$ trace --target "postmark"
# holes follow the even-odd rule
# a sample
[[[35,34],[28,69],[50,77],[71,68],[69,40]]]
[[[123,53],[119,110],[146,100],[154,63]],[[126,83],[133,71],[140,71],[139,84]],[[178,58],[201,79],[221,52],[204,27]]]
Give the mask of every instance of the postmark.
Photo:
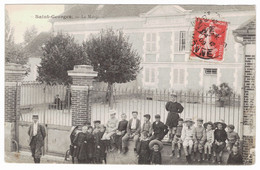
[[[223,59],[225,45],[226,31],[228,26],[227,22],[210,19],[202,18],[197,18],[196,17],[195,22],[191,52],[190,58],[198,58],[203,60],[207,60],[222,61]]]

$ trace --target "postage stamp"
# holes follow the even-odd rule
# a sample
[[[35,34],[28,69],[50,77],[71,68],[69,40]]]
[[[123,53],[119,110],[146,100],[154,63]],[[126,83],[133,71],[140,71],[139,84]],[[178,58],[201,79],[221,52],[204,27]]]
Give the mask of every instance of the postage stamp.
[[[228,26],[227,22],[208,19],[202,18],[196,18],[193,37],[191,52],[190,58],[194,58],[192,57],[197,57],[204,60],[212,60],[221,61],[223,60],[223,56],[225,44],[226,32]]]

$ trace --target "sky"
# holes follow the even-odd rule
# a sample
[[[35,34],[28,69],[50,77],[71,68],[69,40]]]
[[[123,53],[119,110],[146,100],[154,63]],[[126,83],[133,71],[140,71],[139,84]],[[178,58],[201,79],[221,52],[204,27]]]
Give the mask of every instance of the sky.
[[[29,28],[34,25],[37,29],[38,33],[50,31],[51,27],[51,23],[47,21],[50,19],[40,19],[35,17],[35,15],[57,15],[61,14],[64,10],[64,5],[7,5],[5,6],[9,14],[11,25],[14,29],[14,39],[15,43],[19,43],[23,42],[23,35],[27,28]]]

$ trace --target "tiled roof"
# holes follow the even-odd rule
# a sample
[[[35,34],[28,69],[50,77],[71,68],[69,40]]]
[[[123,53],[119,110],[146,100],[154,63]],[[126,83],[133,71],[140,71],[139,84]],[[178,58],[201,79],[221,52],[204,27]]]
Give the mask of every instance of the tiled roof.
[[[67,7],[66,10],[59,16],[67,16],[71,15],[72,17],[79,16],[78,20],[82,19],[81,15],[85,16],[89,18],[105,18],[126,17],[133,17],[138,16],[143,13],[147,13],[149,11],[153,8],[157,6],[158,5],[152,4],[121,4],[117,5],[109,4],[103,5],[90,4],[86,5],[71,5],[71,7]],[[187,10],[192,10],[193,12],[200,11],[224,11],[246,11],[255,10],[255,6],[251,5],[178,5]],[[64,19],[58,18],[54,19],[49,20],[52,22],[63,20]],[[70,19],[67,19],[63,21],[70,21]],[[72,19],[75,20],[75,18]]]

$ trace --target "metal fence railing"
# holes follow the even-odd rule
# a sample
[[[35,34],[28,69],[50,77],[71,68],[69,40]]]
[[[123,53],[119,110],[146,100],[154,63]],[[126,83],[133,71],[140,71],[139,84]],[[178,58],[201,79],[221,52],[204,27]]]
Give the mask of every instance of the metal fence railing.
[[[143,114],[151,114],[151,121],[154,121],[155,114],[161,114],[161,120],[165,123],[168,113],[165,108],[165,104],[170,100],[170,94],[174,91],[162,90],[156,90],[134,89],[115,89],[113,93],[112,105],[109,107],[107,100],[106,89],[93,89],[91,92],[92,100],[92,120],[101,120],[102,123],[106,123],[109,118],[108,112],[110,108],[116,109],[118,113],[116,118],[120,119],[121,113],[126,113],[129,120],[131,117],[131,111],[139,111],[139,117],[143,122]],[[184,109],[180,116],[185,119],[187,117],[193,118],[195,121],[197,118],[201,118],[205,121],[203,122],[210,121],[214,122],[222,118],[227,124],[232,124],[236,127],[236,131],[241,135],[241,124],[242,114],[241,99],[240,95],[233,94],[227,98],[225,102],[223,107],[220,108],[218,98],[214,95],[210,93],[198,92],[180,92],[176,92],[177,96],[177,101],[183,105]]]
[[[112,104],[109,106],[105,88],[95,88],[90,91],[91,103],[91,114],[92,122],[99,119],[102,123],[106,123],[109,118],[108,111],[112,108],[118,110],[117,118],[120,119],[121,113],[126,113],[128,119],[130,119],[132,111],[139,111],[139,117],[143,122],[143,114],[151,114],[151,121],[154,121],[155,114],[160,114],[163,122],[165,122],[168,113],[165,109],[166,102],[170,100],[170,94],[174,91],[162,90],[152,90],[138,89],[116,88],[113,92]],[[72,117],[71,108],[71,94],[70,87],[59,85],[48,85],[36,83],[23,83],[21,86],[21,98],[20,102],[21,112],[20,121],[31,121],[32,114],[37,113],[39,116],[40,123],[59,125],[66,126],[71,126]],[[177,101],[183,105],[184,110],[180,115],[183,119],[190,117],[194,119],[201,118],[205,121],[216,121],[223,118],[227,124],[232,124],[236,127],[236,131],[241,135],[241,127],[242,112],[241,99],[240,95],[233,94],[227,98],[223,107],[219,107],[217,97],[213,94],[201,92],[180,91],[176,92],[177,96]]]
[[[39,123],[49,124],[71,126],[71,97],[70,88],[66,86],[60,85],[48,85],[32,82],[23,82],[21,85],[20,108],[21,112],[20,119],[22,121],[30,122],[33,114],[39,114]]]

